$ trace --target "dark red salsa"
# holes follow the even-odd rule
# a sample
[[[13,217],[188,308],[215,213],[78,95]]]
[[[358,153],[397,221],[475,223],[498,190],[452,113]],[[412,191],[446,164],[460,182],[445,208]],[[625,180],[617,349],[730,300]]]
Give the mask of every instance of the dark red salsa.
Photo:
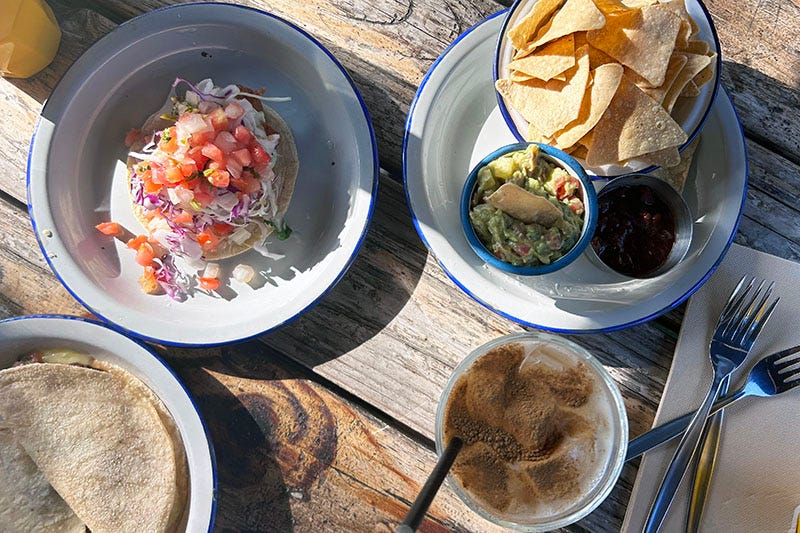
[[[604,263],[618,272],[634,277],[641,277],[657,270],[668,259],[675,240],[675,224],[673,216],[667,204],[647,185],[633,185],[616,188],[598,196],[599,214],[597,227],[591,242],[593,249]]]

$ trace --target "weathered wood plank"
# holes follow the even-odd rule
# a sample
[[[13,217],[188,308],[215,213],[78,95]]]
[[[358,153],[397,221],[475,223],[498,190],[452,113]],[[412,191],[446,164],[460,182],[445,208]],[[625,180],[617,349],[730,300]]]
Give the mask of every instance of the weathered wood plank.
[[[62,38],[58,52],[53,62],[39,73],[28,79],[0,78],[0,104],[3,110],[3,119],[0,125],[0,189],[25,203],[25,172],[28,149],[37,118],[45,101],[63,74],[76,59],[97,39],[112,30],[116,25],[91,10],[85,9],[69,10],[56,4]]]
[[[36,242],[27,213],[0,199],[0,219],[4,223],[3,231],[0,231],[0,316],[4,318],[20,315],[44,313],[59,313],[83,315],[87,311],[77,303],[52,274]]]
[[[800,163],[800,81],[800,34],[796,31],[800,20],[800,6],[797,2],[778,0],[709,0],[706,4],[713,17],[721,42],[724,65],[723,72],[723,83],[730,91],[746,132],[774,150],[791,159],[795,163]]]
[[[211,433],[219,469],[219,504],[216,531],[393,531],[403,518],[435,462],[435,454],[381,420],[314,381],[314,375],[306,369],[287,363],[259,342],[250,342],[218,349],[182,351],[167,356],[183,380],[189,384]],[[468,510],[452,491],[445,486],[437,496],[419,531],[443,533],[447,531],[500,531]]]

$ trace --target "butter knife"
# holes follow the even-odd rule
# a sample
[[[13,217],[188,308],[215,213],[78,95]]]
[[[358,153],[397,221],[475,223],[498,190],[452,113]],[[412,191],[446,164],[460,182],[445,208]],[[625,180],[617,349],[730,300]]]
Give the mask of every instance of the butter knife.
[[[701,442],[700,447],[696,453],[692,490],[688,511],[686,529],[687,533],[698,533],[713,474],[720,442],[722,424],[724,420],[724,409],[709,417]],[[730,375],[721,384],[719,398],[723,397],[727,394],[730,382]]]

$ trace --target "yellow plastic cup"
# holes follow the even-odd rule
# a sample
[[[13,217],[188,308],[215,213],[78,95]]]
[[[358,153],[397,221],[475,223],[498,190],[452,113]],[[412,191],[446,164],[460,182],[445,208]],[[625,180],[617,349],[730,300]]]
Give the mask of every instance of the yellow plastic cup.
[[[61,33],[52,9],[42,0],[0,0],[0,76],[26,78],[32,76],[50,64],[56,54],[61,37]]]

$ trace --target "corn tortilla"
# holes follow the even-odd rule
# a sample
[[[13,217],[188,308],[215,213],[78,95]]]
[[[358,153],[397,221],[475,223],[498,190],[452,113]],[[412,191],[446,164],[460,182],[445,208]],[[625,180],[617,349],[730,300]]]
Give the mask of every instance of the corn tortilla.
[[[28,364],[0,371],[0,417],[42,473],[78,517],[95,533],[110,532],[175,531],[186,504],[185,480],[179,481],[178,477],[187,471],[177,463],[184,460],[163,420],[158,408],[152,402],[152,393],[140,382],[120,369],[110,372],[72,365],[52,364]]]
[[[264,124],[266,133],[274,132],[280,134],[280,141],[276,149],[276,160],[273,169],[275,174],[282,177],[282,186],[277,195],[277,216],[281,219],[288,209],[294,189],[299,167],[299,161],[295,142],[290,127],[276,111],[255,98],[247,98],[256,110],[263,112],[265,119]],[[244,226],[252,235],[240,245],[223,237],[216,249],[204,251],[205,260],[217,260],[237,255],[250,249],[273,232],[272,226],[264,225],[260,226],[253,221]],[[141,130],[144,137],[148,138],[155,132],[173,124],[160,118],[163,111],[159,110],[146,121]],[[131,201],[134,214],[145,229],[149,226],[144,215],[144,208],[135,203],[131,194]],[[130,157],[127,159],[129,192],[133,166],[139,163],[137,159]],[[139,151],[144,143],[132,146],[132,151]],[[240,85],[241,90],[245,92],[253,91]]]

